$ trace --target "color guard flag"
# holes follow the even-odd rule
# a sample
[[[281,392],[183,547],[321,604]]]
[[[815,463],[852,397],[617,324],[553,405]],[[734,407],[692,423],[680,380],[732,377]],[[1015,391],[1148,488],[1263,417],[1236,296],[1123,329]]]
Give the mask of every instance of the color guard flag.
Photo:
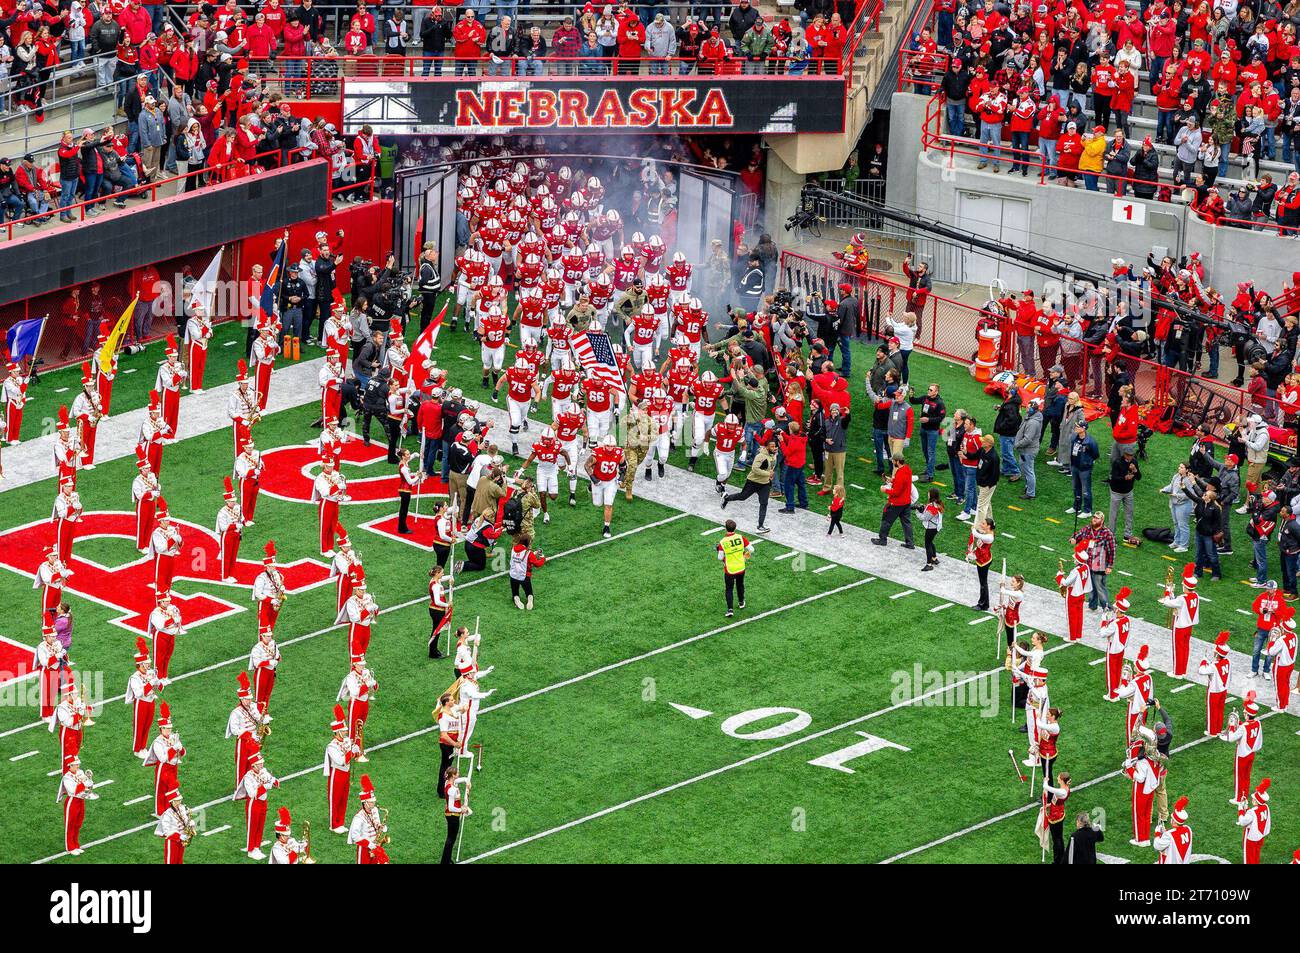
[[[271,265],[265,276],[260,301],[256,303],[261,310],[254,314],[260,327],[263,315],[269,317],[276,313],[284,269],[286,251],[288,244],[287,238],[282,240],[273,257]]]
[[[429,360],[446,313],[450,304],[450,299],[433,319],[425,330],[421,332],[413,344],[406,362],[406,368],[409,379],[416,389],[421,389],[430,372],[424,364]]]
[[[188,304],[191,309],[197,304],[201,306],[205,315],[211,320],[213,316],[214,299],[224,250],[224,245],[216,254],[201,276],[191,289]]]
[[[113,361],[131,325],[134,310],[138,303],[139,297],[138,292],[107,336],[104,344],[100,350],[99,359],[100,372],[107,374],[112,373],[113,367]]]
[[[40,318],[29,319],[15,323],[8,331],[6,335],[6,341],[11,360],[17,364],[27,357],[34,357],[38,349],[48,315]]]
[[[603,331],[586,330],[573,335],[570,340],[571,346],[585,372],[604,381],[614,390],[621,392],[625,391],[624,383],[608,335]]]

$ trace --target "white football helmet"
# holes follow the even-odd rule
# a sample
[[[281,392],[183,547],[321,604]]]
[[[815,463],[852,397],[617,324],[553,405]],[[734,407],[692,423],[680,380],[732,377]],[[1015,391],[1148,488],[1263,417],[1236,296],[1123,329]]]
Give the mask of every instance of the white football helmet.
[[[633,233],[630,241],[633,246],[641,246],[645,244],[646,240],[643,234],[639,231]]]
[[[554,437],[555,433],[554,429],[550,426],[544,426],[541,430],[541,439],[551,439]]]
[[[716,380],[716,375],[711,371],[706,371],[701,375],[700,380],[705,383],[714,383]]]
[[[616,445],[615,435],[611,434],[607,434],[601,438],[601,446],[612,447]]]
[[[672,259],[674,264],[686,263],[686,257],[684,252],[678,251],[673,254]]]
[[[693,297],[689,300],[688,304],[692,311],[703,311],[702,303],[698,297]]]
[[[654,248],[662,248],[664,245],[663,239],[657,234],[653,234],[649,240],[649,245]]]
[[[605,217],[609,224],[616,227],[621,223],[621,217],[619,213],[616,209],[611,209],[606,212]]]
[[[739,422],[738,417],[734,414],[727,414],[724,419],[724,423],[731,425],[737,425]]]

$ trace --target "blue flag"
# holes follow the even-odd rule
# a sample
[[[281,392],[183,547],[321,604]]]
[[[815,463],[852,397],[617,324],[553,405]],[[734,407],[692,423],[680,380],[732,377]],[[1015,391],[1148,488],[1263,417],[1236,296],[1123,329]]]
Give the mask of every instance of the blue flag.
[[[47,316],[39,318],[29,319],[15,323],[8,331],[6,335],[6,341],[11,361],[19,362],[26,357],[35,357]]]
[[[269,270],[266,275],[260,303],[262,314],[268,317],[275,314],[283,276],[286,249],[288,244],[286,239],[280,246],[274,256]]]

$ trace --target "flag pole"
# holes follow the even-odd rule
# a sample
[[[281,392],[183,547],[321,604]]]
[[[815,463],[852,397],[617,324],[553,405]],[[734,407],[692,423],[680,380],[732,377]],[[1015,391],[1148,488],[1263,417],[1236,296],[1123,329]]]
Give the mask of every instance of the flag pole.
[[[40,320],[40,325],[36,342],[29,358],[29,377],[34,381],[39,381],[37,354],[39,353],[46,327],[48,323],[49,313],[47,312]]]

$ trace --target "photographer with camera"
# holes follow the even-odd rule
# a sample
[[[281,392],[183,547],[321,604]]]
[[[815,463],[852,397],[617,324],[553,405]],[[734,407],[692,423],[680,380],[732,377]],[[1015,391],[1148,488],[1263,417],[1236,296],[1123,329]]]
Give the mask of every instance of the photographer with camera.
[[[1240,481],[1241,473],[1238,465],[1239,461],[1236,454],[1229,453],[1222,464],[1206,456],[1203,446],[1198,444],[1195,451],[1207,459],[1211,472],[1216,480],[1217,486],[1216,499],[1221,511],[1221,541],[1217,540],[1217,555],[1231,555],[1233,551],[1229,515],[1230,511],[1237,502],[1240,491]]]

